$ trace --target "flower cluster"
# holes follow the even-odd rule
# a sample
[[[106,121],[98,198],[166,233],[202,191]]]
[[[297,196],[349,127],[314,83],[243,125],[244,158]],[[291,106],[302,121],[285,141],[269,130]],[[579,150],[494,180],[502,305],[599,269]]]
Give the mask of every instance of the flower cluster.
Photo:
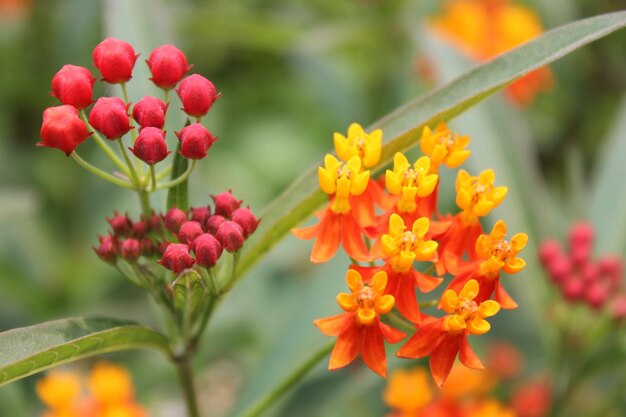
[[[445,3],[443,12],[432,21],[432,26],[434,30],[477,61],[485,61],[520,45],[542,34],[543,28],[537,13],[528,6],[508,0],[449,0]],[[505,90],[510,100],[522,107],[531,104],[536,94],[551,88],[553,81],[553,76],[549,67],[542,67],[526,75],[513,83]]]
[[[573,224],[569,234],[569,245],[567,253],[563,251],[560,244],[554,240],[547,240],[542,243],[539,253],[541,261],[548,275],[566,300],[570,302],[582,302],[594,310],[599,310],[611,305],[613,306],[613,315],[617,320],[626,318],[626,293],[623,288],[624,262],[621,258],[609,255],[603,255],[596,260],[592,256],[594,233],[593,227],[586,223]]]
[[[333,257],[341,245],[353,262],[346,276],[351,293],[340,293],[337,300],[344,313],[315,321],[316,326],[324,333],[338,338],[330,360],[329,370],[338,369],[350,363],[360,354],[366,364],[381,376],[386,376],[386,358],[384,342],[397,343],[405,337],[404,333],[385,324],[380,317],[397,317],[393,307],[416,332],[398,352],[398,356],[408,358],[430,357],[431,372],[438,385],[443,384],[458,354],[464,365],[481,369],[481,364],[468,343],[468,336],[484,334],[491,328],[486,319],[504,308],[511,309],[517,306],[500,283],[500,271],[510,274],[518,273],[526,264],[517,255],[527,242],[527,236],[521,232],[506,241],[506,224],[500,219],[488,235],[483,232],[480,220],[501,203],[507,192],[507,187],[496,186],[494,171],[486,170],[476,177],[461,169],[456,180],[457,204],[462,211],[454,215],[441,215],[437,209],[440,166],[458,168],[469,156],[469,137],[456,134],[443,123],[432,130],[426,126],[421,137],[422,156],[412,164],[402,152],[394,155],[393,166],[378,179],[371,178],[370,170],[380,162],[383,131],[365,132],[359,124],[350,125],[347,135],[336,133],[334,137],[336,157],[328,153],[318,171],[320,189],[329,195],[329,205],[319,213],[318,224],[292,231],[298,238],[315,239],[311,255],[311,262],[324,262]],[[422,313],[416,290],[426,294],[441,284],[446,274],[454,276],[440,300],[433,300],[447,315],[435,318]],[[428,270],[420,271],[417,263],[430,263]],[[368,267],[359,262],[370,262]]]
[[[134,399],[134,391],[131,377],[127,370],[120,366],[111,363],[101,362],[95,365],[86,380],[78,373],[67,371],[54,371],[38,381],[36,386],[39,399],[49,408],[44,412],[43,417],[105,417],[114,416],[137,417],[148,417],[147,411]]]

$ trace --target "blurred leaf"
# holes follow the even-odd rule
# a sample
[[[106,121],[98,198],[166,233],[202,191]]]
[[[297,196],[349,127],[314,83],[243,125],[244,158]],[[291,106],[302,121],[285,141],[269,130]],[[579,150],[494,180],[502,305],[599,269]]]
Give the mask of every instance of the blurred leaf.
[[[397,151],[405,151],[416,145],[423,127],[451,119],[475,104],[505,87],[518,78],[559,58],[584,45],[626,26],[626,12],[617,12],[577,21],[553,30],[478,67],[449,84],[404,105],[375,123],[371,128],[382,128],[387,139],[383,147],[381,162],[371,170],[377,171],[386,165]],[[266,208],[260,228],[246,245],[237,273],[237,279],[293,228],[306,218],[328,198],[318,188],[315,166],[298,179],[284,192]]]
[[[203,300],[207,299],[208,294],[201,276],[195,271],[190,270],[180,275],[173,283],[173,298],[175,309],[181,313],[183,322],[183,327],[189,329],[201,313],[204,305]]]
[[[189,207],[188,196],[188,180],[186,180],[181,183],[169,189],[167,200],[167,211],[173,207],[176,207],[183,211],[187,211]],[[176,148],[171,177],[172,181],[182,175],[188,169],[188,160],[179,153],[181,144],[179,143]]]
[[[159,350],[166,354],[170,353],[166,336],[130,321],[99,317],[93,318],[75,318],[58,320],[27,327],[15,329],[0,333],[0,385],[40,372],[46,369],[94,355],[127,349],[148,348]]]
[[[612,252],[624,254],[626,250],[626,188],[624,180],[626,176],[626,164],[623,159],[626,154],[626,96],[619,109],[615,114],[615,124],[609,134],[602,154],[597,162],[590,189],[591,194],[589,212],[590,220],[596,229],[597,237],[597,243],[596,250],[600,253]]]

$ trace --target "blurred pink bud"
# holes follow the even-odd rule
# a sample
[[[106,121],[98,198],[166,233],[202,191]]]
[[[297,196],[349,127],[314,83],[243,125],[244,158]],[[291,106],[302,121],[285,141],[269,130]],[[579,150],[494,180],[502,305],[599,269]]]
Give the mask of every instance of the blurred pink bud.
[[[175,207],[174,207],[168,211],[164,217],[164,223],[167,230],[174,234],[178,234],[179,230],[183,223],[187,221],[188,217],[187,213]]]

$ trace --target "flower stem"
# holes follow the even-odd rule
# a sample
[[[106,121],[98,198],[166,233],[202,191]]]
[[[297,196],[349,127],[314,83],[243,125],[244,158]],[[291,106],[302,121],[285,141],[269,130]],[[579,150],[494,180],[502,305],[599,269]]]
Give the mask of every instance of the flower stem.
[[[130,120],[131,130],[130,130],[132,142],[133,146],[136,141],[137,137],[137,130],[133,127],[135,127],[135,123],[133,118],[131,116]],[[130,102],[129,97],[126,86],[126,83],[121,83],[121,88],[124,99],[127,106],[130,106]],[[139,176],[143,176],[143,171],[140,158],[136,158],[135,163],[135,169]]]
[[[82,119],[85,123],[93,135],[94,139],[98,145],[118,168],[126,175],[129,177],[130,173],[126,165],[122,161],[108,145],[95,129],[90,125],[87,117],[84,111],[80,111],[80,115]]]
[[[182,175],[175,179],[164,183],[159,184],[156,188],[158,190],[167,189],[175,186],[185,181],[189,177],[193,170],[196,164],[196,160],[192,160],[192,162],[187,169]]]
[[[260,415],[271,406],[283,395],[305,376],[323,359],[331,352],[334,346],[334,342],[326,345],[316,352],[308,359],[297,368],[273,389],[239,415],[242,417],[256,417]]]
[[[162,171],[160,173],[156,174],[156,177],[157,181],[161,180],[171,174],[173,168],[172,165],[170,165]]]
[[[121,151],[129,171],[134,183],[135,183],[137,189],[140,189],[142,185],[140,179],[137,174],[125,148],[121,137],[117,139]]]
[[[186,354],[182,356],[175,358],[177,368],[180,382],[183,392],[188,413],[188,417],[200,417],[197,401],[193,378],[193,374],[190,355]]]
[[[131,183],[120,178],[114,176],[92,165],[84,160],[74,151],[71,155],[76,162],[82,167],[93,174],[98,176],[103,179],[112,183],[118,186],[129,189],[136,189]]]
[[[154,191],[156,189],[157,183],[156,175],[154,165],[150,165],[150,170],[152,181],[152,191]]]

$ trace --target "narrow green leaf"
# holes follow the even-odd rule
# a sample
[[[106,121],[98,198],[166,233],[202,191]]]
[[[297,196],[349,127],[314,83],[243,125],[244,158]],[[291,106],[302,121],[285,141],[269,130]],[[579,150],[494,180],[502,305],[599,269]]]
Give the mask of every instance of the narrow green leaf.
[[[386,139],[383,147],[381,162],[371,170],[376,172],[390,162],[396,152],[408,150],[417,144],[423,127],[452,119],[467,109],[505,87],[518,78],[558,59],[576,49],[626,26],[626,12],[616,12],[574,22],[555,29],[472,70],[447,85],[407,103],[374,124],[371,128],[382,128]],[[316,166],[299,178],[268,206],[262,215],[263,221],[255,234],[247,243],[237,271],[237,279],[293,228],[305,219],[326,200],[317,183]]]
[[[188,201],[188,180],[186,180],[181,183],[169,189],[167,200],[167,210],[171,209],[172,207],[176,207],[184,211],[188,210],[189,206]],[[181,176],[188,168],[189,161],[179,153],[181,144],[179,142],[175,152],[171,177],[172,180]]]
[[[196,271],[190,270],[185,273],[180,275],[173,283],[173,299],[175,308],[182,313],[185,319],[193,321],[194,317],[201,312],[202,303],[208,296],[208,292],[200,275]]]
[[[149,348],[159,350],[169,355],[168,339],[161,334],[131,321],[100,317],[92,318],[74,318],[52,321],[32,326],[10,330],[0,334],[0,385],[40,372],[46,369],[98,354],[128,349]]]

